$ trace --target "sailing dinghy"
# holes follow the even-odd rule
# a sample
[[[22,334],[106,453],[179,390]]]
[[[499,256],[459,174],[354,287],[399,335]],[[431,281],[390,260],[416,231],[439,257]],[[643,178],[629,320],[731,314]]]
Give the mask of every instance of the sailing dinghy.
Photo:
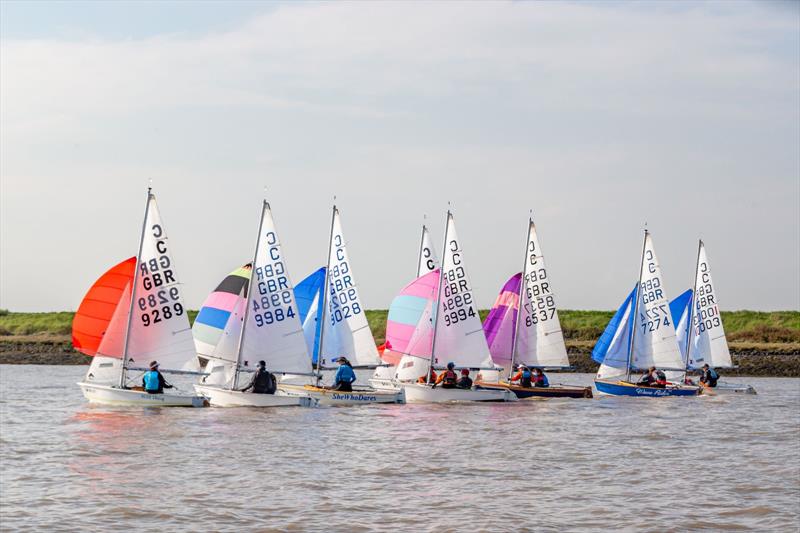
[[[711,275],[711,268],[707,256],[704,243],[699,240],[694,287],[676,298],[675,303],[679,303],[675,308],[671,307],[673,320],[676,325],[678,340],[685,363],[685,371],[678,378],[683,381],[687,372],[700,370],[706,364],[715,369],[726,368],[733,368],[733,365],[718,305],[718,301]],[[718,382],[716,387],[703,386],[700,393],[709,395],[726,394],[756,394],[755,388],[749,385]]]
[[[83,382],[78,383],[87,401],[104,404],[148,406],[180,406],[201,407],[208,404],[204,397],[193,394],[176,392],[171,389],[159,394],[148,394],[141,385],[142,374],[148,370],[150,361],[158,360],[161,373],[196,374],[199,369],[193,339],[169,247],[169,242],[153,193],[148,189],[138,255],[115,265],[98,279],[85,296],[75,315],[72,333],[74,349],[93,358]]]
[[[697,396],[700,387],[680,384],[669,384],[665,387],[643,386],[631,381],[631,373],[635,371],[645,371],[652,365],[663,371],[680,371],[685,369],[663,284],[661,268],[656,255],[650,233],[645,231],[639,278],[637,285],[611,320],[592,352],[593,359],[601,364],[595,383],[598,392],[609,395],[655,397],[678,396]]]
[[[392,302],[389,309],[386,326],[386,339],[380,357],[386,365],[377,367],[370,381],[371,385],[377,389],[399,389],[397,369],[403,358],[416,327],[438,284],[438,276],[439,262],[427,226],[423,224],[417,263],[415,280],[402,289]],[[415,358],[406,358],[402,364],[408,369],[415,364],[422,364],[422,361]],[[428,274],[437,271],[435,280]]]
[[[319,336],[315,344],[317,348],[316,363],[317,382],[313,384],[297,384],[295,379],[281,381],[278,386],[284,394],[310,396],[319,401],[320,405],[358,405],[372,403],[405,403],[403,390],[379,390],[371,387],[353,386],[353,391],[339,391],[319,385],[320,370],[332,368],[328,365],[344,355],[357,368],[375,368],[382,363],[359,296],[359,291],[349,260],[338,209],[333,206],[328,261],[326,268],[322,306],[322,320],[318,322]],[[313,315],[309,310],[307,316]]]
[[[525,364],[528,368],[559,369],[571,368],[555,302],[555,298],[533,220],[529,218],[525,250],[523,271],[511,277],[505,285],[484,324],[484,329],[494,363],[503,367],[510,381],[494,381],[486,379],[476,381],[476,385],[485,388],[502,388],[511,390],[520,398],[555,397],[592,398],[592,388],[588,387],[552,384],[548,387],[524,387],[510,382],[516,363]]]
[[[269,203],[263,200],[254,258],[248,271],[249,277],[246,284],[236,280],[237,293],[228,293],[213,302],[223,308],[233,306],[229,313],[213,313],[208,306],[208,317],[202,319],[207,323],[213,314],[219,315],[225,323],[224,333],[207,356],[209,376],[195,386],[196,391],[207,397],[212,405],[224,407],[243,406],[257,407],[312,406],[317,402],[306,395],[287,395],[278,390],[273,395],[240,391],[243,374],[254,370],[258,360],[264,360],[268,371],[276,374],[313,375],[291,283]],[[245,296],[240,299],[239,290]]]
[[[427,383],[403,383],[407,401],[412,402],[506,401],[515,401],[518,397],[509,390],[501,389],[495,390],[475,387],[468,389],[437,387],[428,382],[430,368],[442,367],[452,361],[457,369],[485,370],[494,368],[465,266],[461,243],[457,235],[452,214],[449,210],[447,214],[441,273],[438,277],[435,301],[428,312],[424,312],[414,334],[414,343],[430,339],[430,349],[426,363],[422,368]],[[427,317],[433,312],[432,321]]]

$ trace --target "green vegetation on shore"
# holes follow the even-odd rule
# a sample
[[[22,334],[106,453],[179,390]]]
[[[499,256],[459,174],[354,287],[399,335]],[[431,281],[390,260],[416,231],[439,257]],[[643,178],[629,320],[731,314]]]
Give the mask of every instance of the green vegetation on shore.
[[[721,312],[728,340],[752,343],[800,343],[800,312],[790,311],[756,312],[752,311]],[[71,334],[72,312],[22,313],[0,310],[0,336],[13,336],[47,335],[54,336]],[[566,340],[585,341],[596,341],[613,315],[613,311],[588,311],[560,310],[559,315]],[[377,342],[382,343],[384,339],[387,315],[387,310],[366,310],[369,323]],[[190,322],[195,318],[197,311],[189,311]],[[489,311],[483,310],[480,314],[483,320]]]

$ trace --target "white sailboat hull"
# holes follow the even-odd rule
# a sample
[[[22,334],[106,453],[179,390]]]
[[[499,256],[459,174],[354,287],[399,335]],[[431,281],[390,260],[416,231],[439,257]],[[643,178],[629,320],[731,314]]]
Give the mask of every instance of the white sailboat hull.
[[[395,391],[399,390],[400,388],[395,381],[394,377],[396,372],[396,366],[379,366],[375,371],[373,375],[369,380],[370,385],[375,389]]]
[[[753,395],[757,394],[755,388],[750,385],[744,384],[718,383],[716,387],[701,387],[701,394],[710,396],[736,394],[749,394]]]
[[[505,389],[500,390],[496,389],[463,389],[453,388],[447,389],[439,387],[434,388],[428,384],[407,384],[402,386],[406,396],[406,400],[410,403],[433,403],[466,402],[484,401],[497,402],[517,401],[517,397],[512,391]]]
[[[83,382],[78,383],[87,401],[94,403],[110,405],[182,407],[203,407],[208,405],[208,401],[202,396],[191,394],[174,394],[170,393],[152,394],[142,391],[130,389],[123,389],[116,387]]]
[[[280,390],[274,394],[258,394],[226,389],[217,386],[196,384],[194,387],[197,392],[207,398],[212,406],[225,407],[274,407],[295,406],[314,407],[317,401],[308,396],[282,394]]]
[[[280,383],[277,388],[284,394],[292,396],[309,396],[315,399],[322,406],[344,406],[361,405],[375,403],[405,403],[405,395],[403,390],[383,390],[368,388],[356,388],[351,392],[337,391],[309,385],[296,385]]]

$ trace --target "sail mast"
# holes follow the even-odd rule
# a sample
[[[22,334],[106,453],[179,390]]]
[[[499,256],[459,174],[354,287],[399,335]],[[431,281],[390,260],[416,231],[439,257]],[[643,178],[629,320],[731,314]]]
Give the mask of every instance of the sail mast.
[[[338,212],[334,203],[332,213],[326,269],[323,287],[322,314],[321,313],[322,323],[320,326],[320,335],[317,353],[316,376],[318,385],[321,378],[320,373],[325,331],[326,315],[326,311],[328,298],[330,270],[330,262],[334,228],[336,216]]]
[[[421,237],[419,250],[418,257],[418,266],[416,276],[418,279],[422,274],[421,266],[423,257],[422,258],[424,248],[425,236],[427,229],[425,224],[423,222]]]
[[[256,267],[256,263],[265,213],[270,207],[265,198],[262,203],[262,209],[257,236],[255,248],[251,267],[250,276],[245,296],[245,301],[246,305],[243,317],[243,322],[238,341],[236,363],[233,381],[232,380],[231,390],[237,389],[240,370],[241,358],[244,342],[243,343],[251,304],[250,295],[252,291]]]
[[[434,319],[433,340],[432,338],[431,354],[429,362],[429,368],[426,374],[426,383],[430,383],[430,371],[433,367],[437,335],[438,326],[440,311],[439,307],[441,302],[441,293],[444,275],[444,259],[440,266],[440,268],[436,301],[436,311]],[[446,251],[449,227],[452,216],[450,210],[448,209],[447,214],[443,248],[442,249],[444,254]]]
[[[146,206],[140,237],[140,241],[137,256],[136,266],[134,274],[131,291],[131,297],[124,339],[123,349],[122,366],[120,375],[119,388],[125,388],[127,361],[129,336],[132,322],[135,300],[136,287],[139,277],[139,271],[144,238],[149,211],[151,196],[151,187],[148,186]]]
[[[693,326],[693,321],[694,311],[697,299],[697,285],[701,251],[704,246],[702,240],[699,240],[695,272],[695,276],[693,288],[693,292],[690,299],[688,322],[686,357],[684,373],[684,382],[689,368],[694,327]]]
[[[633,360],[634,344],[636,333],[636,322],[638,314],[639,303],[641,298],[641,282],[643,271],[643,266],[646,248],[647,238],[649,234],[648,230],[645,228],[642,252],[640,262],[640,271],[636,289],[636,301],[634,307],[632,320],[633,330],[630,339],[629,351],[627,363],[626,376],[626,381],[630,381],[632,362]]]
[[[524,306],[524,296],[526,288],[526,276],[528,265],[528,250],[531,240],[531,230],[533,226],[532,216],[529,216],[529,222],[525,247],[524,260],[520,283],[517,317],[514,326],[512,337],[511,361],[509,371],[509,382],[513,373],[517,348],[520,324],[522,317],[522,313]]]

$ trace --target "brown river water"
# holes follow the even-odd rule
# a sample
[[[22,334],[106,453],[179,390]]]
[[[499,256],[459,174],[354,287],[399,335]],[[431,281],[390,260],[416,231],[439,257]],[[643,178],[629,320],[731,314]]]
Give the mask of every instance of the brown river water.
[[[732,378],[728,381],[752,383],[760,394],[747,397],[553,399],[505,404],[364,406],[349,408],[208,409],[96,407],[86,403],[75,383],[81,379],[87,367],[1,365],[0,370],[0,530],[183,531],[577,531],[650,531],[723,530],[794,531],[800,530],[800,379]],[[585,374],[551,375],[551,382],[589,384],[594,376]]]

